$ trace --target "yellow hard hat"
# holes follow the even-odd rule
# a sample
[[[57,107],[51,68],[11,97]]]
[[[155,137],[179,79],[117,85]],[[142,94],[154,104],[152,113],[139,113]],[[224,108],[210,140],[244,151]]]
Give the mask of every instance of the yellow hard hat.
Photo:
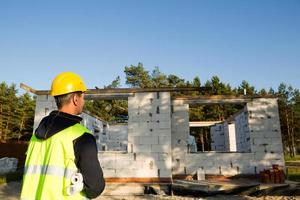
[[[63,72],[55,77],[53,81],[51,86],[51,90],[50,95],[52,96],[56,96],[70,93],[78,91],[84,92],[88,90],[87,89],[83,81],[80,76],[72,72]]]

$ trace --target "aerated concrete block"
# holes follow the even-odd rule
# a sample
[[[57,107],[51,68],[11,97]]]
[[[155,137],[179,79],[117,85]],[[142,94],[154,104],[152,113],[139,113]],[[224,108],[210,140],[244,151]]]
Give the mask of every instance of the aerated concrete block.
[[[105,168],[106,169],[115,169],[116,167],[115,161],[115,157],[114,156],[110,157],[101,157],[101,156],[97,159],[99,159],[100,164],[103,169]]]
[[[270,153],[266,152],[268,153],[254,153],[254,159],[257,160],[275,160],[282,159],[282,154],[278,153]]]
[[[172,164],[171,160],[168,160],[164,161],[156,161],[155,164],[158,169],[167,169],[171,170]]]
[[[124,168],[120,169],[117,169],[116,172],[116,177],[121,178],[128,178],[137,177],[137,172],[141,170],[132,169]]]
[[[143,145],[133,145],[133,152],[151,152],[151,145],[150,144],[146,145],[147,144]]]
[[[53,97],[50,95],[37,95],[36,103],[37,102],[43,102],[41,101],[50,102],[54,102],[55,101]]]
[[[170,100],[170,93],[168,92],[160,92],[160,99],[165,100],[171,101]]]
[[[205,174],[208,174],[221,175],[219,168],[216,166],[211,166],[213,167],[205,168],[204,167]]]
[[[136,153],[136,160],[141,161],[147,161],[147,162],[159,160],[158,157],[158,153],[152,152],[144,152],[140,153]]]
[[[225,166],[220,166],[219,170],[220,170],[222,175],[227,176],[234,176],[238,174],[238,172],[236,168],[235,167]]]
[[[170,145],[151,145],[151,152],[163,153],[164,152],[171,152],[171,150]]]
[[[259,172],[258,173],[258,168],[252,163],[251,165],[247,164],[249,165],[240,165],[234,166],[235,170],[236,168],[237,174],[258,174]]]
[[[156,114],[156,113],[152,115],[151,121],[155,122],[159,121],[159,123],[162,122],[169,122],[170,120],[170,114],[168,113],[162,113]]]
[[[155,133],[160,136],[169,136],[171,133],[171,129],[158,129],[160,130],[156,130]]]
[[[141,161],[137,161],[139,160],[135,161],[127,160],[123,161],[116,159],[116,168],[117,170],[125,168],[131,170],[138,170],[142,168],[143,166],[143,162]]]
[[[189,175],[192,174],[196,174],[198,169],[200,169],[196,166],[185,166],[187,167],[182,167],[177,170],[178,174],[185,174]],[[203,172],[205,173],[204,169]]]
[[[114,169],[107,169],[103,168],[103,172],[104,178],[112,178],[116,177],[116,170]]]
[[[159,140],[158,142],[158,136],[139,136],[139,143],[140,145],[144,145],[147,144],[145,145],[154,144],[158,144]]]
[[[139,169],[141,170],[136,170],[134,175],[136,175],[133,177],[142,178],[156,178],[158,177],[157,170],[158,169]]]
[[[163,121],[161,122],[160,122],[158,126],[159,126],[160,129],[170,129],[171,127],[171,122],[169,121]]]
[[[170,169],[159,169],[158,174],[159,172],[158,177],[163,178],[168,178],[172,176],[172,173]]]
[[[156,160],[160,161],[164,161],[171,160],[171,153],[162,152],[161,154],[159,151],[158,155],[158,159]]]
[[[171,109],[170,104],[162,104],[161,106],[160,104],[159,110],[160,108],[160,113],[163,114],[169,114],[170,116]]]
[[[128,136],[128,142],[134,144],[138,145],[139,143],[139,136]]]
[[[135,93],[135,97],[140,100],[147,99],[155,99],[157,97],[157,93],[155,92],[144,92],[142,93]]]
[[[163,145],[167,144],[168,146],[171,142],[171,135],[167,136],[159,136],[158,139],[158,144]]]

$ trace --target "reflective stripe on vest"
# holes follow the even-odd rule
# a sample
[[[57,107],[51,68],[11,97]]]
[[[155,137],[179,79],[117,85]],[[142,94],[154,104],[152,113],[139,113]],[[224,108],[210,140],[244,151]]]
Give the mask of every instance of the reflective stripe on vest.
[[[73,174],[77,172],[77,170],[73,170],[66,168],[54,166],[44,165],[46,166],[36,165],[29,165],[31,166],[26,166],[24,170],[24,174],[40,174],[49,175],[58,176],[62,176],[68,179],[70,179]]]

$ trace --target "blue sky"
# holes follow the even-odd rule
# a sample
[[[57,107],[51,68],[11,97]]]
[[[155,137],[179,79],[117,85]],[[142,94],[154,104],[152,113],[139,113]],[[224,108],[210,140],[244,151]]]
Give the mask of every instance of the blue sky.
[[[272,87],[276,89],[280,83],[284,82],[300,89],[300,0],[194,0],[171,0],[106,0],[65,1],[61,0],[42,1],[0,0],[0,82],[14,83],[18,84],[23,82],[37,89],[49,89],[53,78],[62,71],[73,71],[79,74],[84,78],[88,88],[101,87],[108,84],[119,75],[125,88],[124,66],[137,65],[140,61],[148,71],[152,71],[157,65],[164,74],[174,74],[187,80],[192,80],[195,76],[199,76],[202,83],[216,74],[224,82],[229,83],[234,87],[238,86],[244,79],[259,89]]]

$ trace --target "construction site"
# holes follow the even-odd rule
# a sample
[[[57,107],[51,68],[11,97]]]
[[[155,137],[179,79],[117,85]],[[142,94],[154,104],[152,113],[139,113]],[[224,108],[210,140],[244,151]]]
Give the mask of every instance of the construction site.
[[[82,113],[82,124],[92,131],[97,142],[98,156],[107,185],[103,196],[142,195],[149,193],[173,195],[177,194],[208,195],[235,192],[235,194],[249,194],[260,191],[263,183],[271,184],[268,189],[276,187],[290,187],[284,181],[285,164],[284,159],[277,100],[276,96],[252,96],[242,95],[238,96],[220,95],[176,96],[176,92],[197,90],[194,88],[121,88],[117,89],[89,89],[85,96],[86,101],[100,99],[120,99],[128,101],[128,118],[120,123],[111,124],[87,113]],[[195,105],[238,104],[242,105],[242,109],[230,117],[221,121],[189,121],[189,107]],[[47,90],[35,90],[22,83],[21,87],[37,96],[34,121],[34,129],[36,129],[41,119],[57,108],[54,99]],[[203,141],[196,141],[192,131],[195,127],[209,130],[210,140],[210,149],[204,148]]]

